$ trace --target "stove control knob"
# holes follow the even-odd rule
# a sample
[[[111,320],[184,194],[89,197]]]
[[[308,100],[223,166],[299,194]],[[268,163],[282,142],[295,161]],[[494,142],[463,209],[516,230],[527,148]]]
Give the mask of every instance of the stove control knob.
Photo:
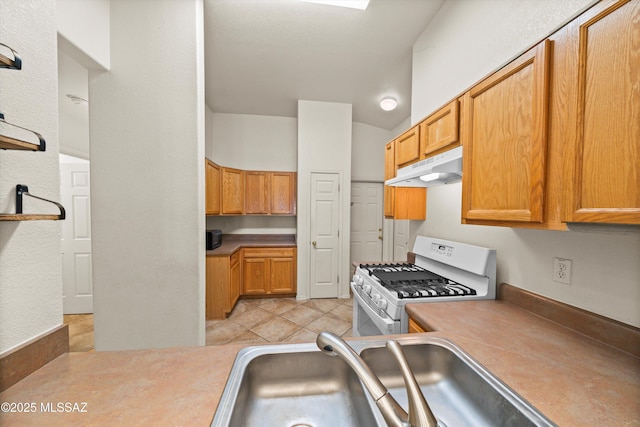
[[[381,296],[380,298],[380,294],[375,293],[371,295],[372,299],[373,302],[377,305],[379,303]]]
[[[385,299],[381,299],[375,303],[381,309],[386,309],[387,305],[387,301]]]
[[[362,286],[364,280],[361,276],[357,275],[354,275],[353,278],[353,282],[357,285]]]
[[[364,289],[365,293],[370,294],[372,289],[371,285],[367,284],[364,284],[363,287],[363,291]]]

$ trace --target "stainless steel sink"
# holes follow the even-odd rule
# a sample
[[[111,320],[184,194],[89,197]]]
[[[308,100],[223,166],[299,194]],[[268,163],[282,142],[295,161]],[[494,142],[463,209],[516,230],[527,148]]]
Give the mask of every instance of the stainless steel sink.
[[[238,354],[211,425],[216,426],[276,426],[281,427],[304,426],[386,426],[384,419],[357,377],[342,359],[325,355],[311,344],[269,345],[245,348]],[[440,427],[482,426],[553,426],[554,424],[451,342],[443,339],[421,335],[411,335],[397,340],[401,345],[423,393],[438,421]],[[396,362],[384,346],[386,342],[385,338],[373,337],[369,340],[350,341],[349,345],[361,356],[401,405],[407,410],[407,396],[401,374]]]
[[[216,426],[267,426],[290,427],[295,426],[332,427],[344,425],[351,426],[376,426],[377,422],[359,379],[346,363],[337,358],[328,357],[317,350],[316,345],[298,345],[247,347],[239,353],[212,424]]]
[[[530,426],[553,426],[553,423],[455,345],[449,341],[437,338],[431,338],[424,343],[403,344],[402,348],[425,398],[438,421],[439,425],[452,427],[479,426],[525,427]],[[403,408],[407,408],[407,397],[401,372],[387,348],[365,348],[359,354]]]

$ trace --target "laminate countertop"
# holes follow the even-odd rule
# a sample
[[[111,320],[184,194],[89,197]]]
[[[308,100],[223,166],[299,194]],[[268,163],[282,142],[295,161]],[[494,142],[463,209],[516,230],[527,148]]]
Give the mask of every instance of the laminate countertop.
[[[221,246],[213,250],[206,251],[206,256],[228,256],[240,249],[244,247],[296,247],[296,236],[292,234],[279,234],[275,235],[259,234],[223,234]]]
[[[470,301],[450,303],[410,304],[407,309],[417,321],[438,331],[428,333],[451,340],[560,426],[625,426],[640,425],[640,359],[502,301]],[[0,394],[0,402],[8,402],[17,412],[0,412],[0,423],[3,427],[32,425],[63,426],[159,425],[209,426],[235,357],[242,345],[218,346],[126,351],[75,353],[64,354]],[[26,405],[34,411],[25,414]]]

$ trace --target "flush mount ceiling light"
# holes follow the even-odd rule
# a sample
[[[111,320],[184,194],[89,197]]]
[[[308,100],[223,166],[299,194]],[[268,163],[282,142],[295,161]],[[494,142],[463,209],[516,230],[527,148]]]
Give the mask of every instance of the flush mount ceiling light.
[[[366,10],[369,4],[370,0],[300,0],[307,2],[335,6],[351,8],[362,10]]]
[[[397,106],[397,102],[394,98],[390,97],[384,97],[380,102],[380,108],[384,110],[385,111],[390,111],[394,110]]]
[[[77,96],[72,94],[68,94],[66,95],[73,103],[78,104],[88,104],[88,100],[79,96]]]

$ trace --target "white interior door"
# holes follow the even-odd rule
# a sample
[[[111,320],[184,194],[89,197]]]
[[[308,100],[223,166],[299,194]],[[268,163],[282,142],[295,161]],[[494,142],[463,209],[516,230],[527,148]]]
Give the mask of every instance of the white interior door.
[[[310,298],[329,298],[338,297],[339,273],[338,267],[339,253],[340,206],[339,183],[339,174],[329,173],[311,173],[311,180],[310,236],[311,240],[310,269]]]
[[[409,220],[394,220],[394,254],[393,261],[407,261],[407,256],[409,240]]]
[[[62,222],[62,246],[63,302],[63,314],[93,313],[91,242],[89,162],[85,162],[71,163],[61,162],[60,166],[61,178],[61,196],[62,202],[66,209],[66,219]]]
[[[383,244],[382,246],[383,218],[383,183],[374,183],[354,182],[351,186],[351,222],[350,257],[351,265],[355,262],[382,262]]]

